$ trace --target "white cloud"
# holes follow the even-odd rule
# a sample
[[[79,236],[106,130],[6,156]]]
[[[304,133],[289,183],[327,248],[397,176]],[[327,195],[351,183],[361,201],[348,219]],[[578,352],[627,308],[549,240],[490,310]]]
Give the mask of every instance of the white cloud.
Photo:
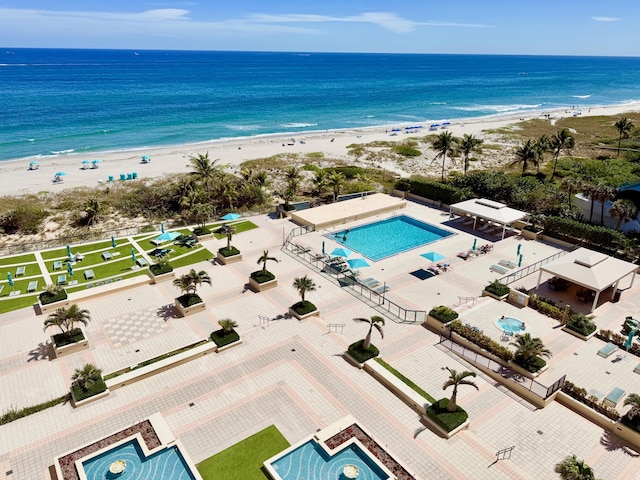
[[[620,18],[612,17],[605,17],[595,16],[591,18],[598,22],[616,22],[621,20]]]

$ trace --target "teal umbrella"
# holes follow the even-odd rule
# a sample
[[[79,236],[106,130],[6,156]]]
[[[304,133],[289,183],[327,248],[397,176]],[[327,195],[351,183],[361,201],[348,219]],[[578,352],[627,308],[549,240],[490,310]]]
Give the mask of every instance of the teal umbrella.
[[[241,215],[234,213],[228,213],[220,218],[223,219],[221,220],[232,221],[236,220],[241,217]]]
[[[72,256],[71,248],[69,244],[66,245],[67,252],[67,256],[71,258]]]
[[[352,253],[351,251],[345,248],[341,247],[336,247],[330,254],[334,256],[347,257]]]
[[[7,278],[8,282],[11,287],[14,287],[14,282],[12,276],[12,275],[9,271],[7,274]]]
[[[478,239],[474,238],[473,247],[472,245],[472,250],[474,250],[475,252],[476,248],[477,240]]]
[[[134,263],[136,262],[136,252],[135,248],[132,248],[131,251],[131,257]]]
[[[322,241],[322,255],[325,255],[325,243],[326,242]]]
[[[74,275],[72,263],[70,261],[68,262],[67,263],[67,270],[70,276],[72,276]]]
[[[347,262],[351,268],[356,268],[369,267],[370,265],[365,259],[361,258],[357,258],[353,259],[347,260]]]
[[[421,254],[421,256],[432,262],[436,262],[441,260],[445,258],[445,256],[436,252],[426,252],[428,253]]]
[[[517,247],[517,255],[520,255],[521,249],[521,244],[518,244]]]
[[[628,335],[627,339],[624,344],[624,348],[628,350],[631,346],[633,342],[633,338],[636,332],[636,330],[635,329],[631,329]]]
[[[523,258],[523,256],[521,253],[518,257],[518,267],[521,267]]]
[[[115,240],[114,236],[111,236],[111,243],[113,248],[116,248],[117,246],[116,240]]]
[[[161,233],[165,233],[164,223],[161,223]]]

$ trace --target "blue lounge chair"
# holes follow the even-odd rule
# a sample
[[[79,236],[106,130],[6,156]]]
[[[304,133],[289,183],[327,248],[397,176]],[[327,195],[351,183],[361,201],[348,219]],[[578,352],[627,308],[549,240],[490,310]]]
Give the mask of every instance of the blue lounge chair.
[[[25,275],[26,266],[21,266],[16,269],[16,272],[15,277]]]
[[[66,284],[66,275],[64,274],[62,274],[57,277],[57,284],[60,285]]]
[[[94,278],[95,276],[93,270],[89,269],[84,272],[84,276],[86,280],[90,280]]]
[[[126,176],[125,174],[121,174],[120,173],[119,178],[121,181],[125,181],[126,180]]]
[[[616,387],[607,396],[603,401],[604,404],[613,408],[614,409],[626,392],[620,388]]]
[[[598,351],[597,354],[598,355],[602,357],[607,358],[618,349],[617,345],[611,342],[609,342]]]
[[[106,252],[106,251],[102,253],[102,256],[103,260],[107,261],[112,259],[112,254],[110,252]]]
[[[58,270],[62,269],[62,261],[55,261],[53,264],[53,270]]]
[[[138,177],[138,176],[137,172],[132,172],[132,179],[137,179]]]
[[[497,265],[495,264],[490,266],[490,270],[502,274],[506,274],[508,271],[508,269],[500,265]]]
[[[27,291],[28,293],[36,291],[38,286],[38,281],[32,281],[28,283]]]

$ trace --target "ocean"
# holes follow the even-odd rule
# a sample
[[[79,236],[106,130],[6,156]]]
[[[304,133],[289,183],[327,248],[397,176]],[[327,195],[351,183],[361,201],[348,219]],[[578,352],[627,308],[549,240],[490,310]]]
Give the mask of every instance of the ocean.
[[[172,145],[249,136],[378,126],[415,125],[477,117],[539,112],[555,109],[587,109],[591,106],[622,104],[640,100],[640,57],[594,57],[300,53],[40,49],[3,49],[0,55],[0,160],[68,154],[93,154],[97,152]]]

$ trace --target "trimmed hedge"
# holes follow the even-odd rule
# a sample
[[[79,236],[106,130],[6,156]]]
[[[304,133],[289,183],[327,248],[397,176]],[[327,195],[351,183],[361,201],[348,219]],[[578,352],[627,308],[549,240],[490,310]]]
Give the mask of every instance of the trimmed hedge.
[[[379,350],[375,345],[371,344],[368,350],[363,349],[362,346],[365,340],[360,340],[348,346],[348,352],[354,359],[360,363],[364,363],[366,361],[379,355]]]
[[[234,330],[227,332],[223,329],[221,329],[211,333],[210,338],[219,348],[237,341],[240,339],[239,334]]]
[[[454,320],[458,318],[458,313],[446,306],[438,306],[429,311],[428,315],[438,320],[443,323],[446,323]]]
[[[317,307],[311,302],[306,300],[303,302],[298,302],[291,306],[292,309],[299,315],[304,315],[313,311],[317,309]]]
[[[540,370],[546,365],[546,361],[539,357],[535,357],[532,361],[528,363],[524,361],[523,357],[516,355],[513,360],[517,365],[525,369],[531,373],[536,373]]]
[[[66,333],[60,333],[53,336],[53,341],[56,347],[61,347],[72,344],[77,343],[85,339],[85,336],[80,328],[75,328]]]
[[[228,257],[240,254],[240,250],[233,246],[231,246],[230,250],[225,247],[219,248],[218,252],[225,257]]]
[[[567,323],[566,327],[586,337],[591,334],[596,330],[597,326],[582,314],[579,314],[575,316]]]
[[[186,293],[176,298],[184,308],[187,308],[197,304],[204,302],[199,295],[195,293]]]
[[[563,392],[572,398],[600,413],[612,420],[616,421],[620,420],[620,416],[617,410],[614,408],[609,407],[603,403],[598,401],[597,397],[593,396],[587,396],[587,390],[577,386],[570,381],[566,381],[562,388]]]
[[[501,283],[497,280],[495,280],[484,288],[486,291],[498,296],[502,296],[508,294],[510,291],[510,287],[507,285]]]
[[[442,202],[449,205],[465,200],[468,198],[464,191],[448,184],[420,179],[399,179],[395,185],[395,189],[408,192],[416,195],[433,200]]]
[[[53,294],[46,292],[42,292],[39,296],[39,300],[42,305],[46,305],[55,302],[67,299],[68,298],[66,290],[62,289],[55,294]]]
[[[427,400],[431,403],[437,402],[435,401],[437,400],[412,381],[403,375],[389,364],[381,358],[378,357],[374,360],[395,376],[399,379],[410,388],[417,393]]]
[[[197,236],[209,235],[211,232],[210,228],[198,226],[200,227],[196,227],[193,229],[193,233]]]
[[[545,233],[551,236],[570,241],[573,243],[582,243],[588,245],[595,246],[608,251],[614,251],[625,244],[625,235],[620,231],[606,227],[593,225],[564,217],[549,216],[545,222]]]
[[[173,267],[168,263],[164,264],[154,264],[149,267],[151,272],[155,275],[159,275],[172,272],[173,271]]]
[[[451,330],[477,346],[498,357],[505,361],[513,360],[513,352],[504,346],[487,336],[464,325],[458,320],[454,320],[450,325]]]
[[[250,273],[250,278],[261,284],[275,279],[276,278],[274,274],[272,272],[268,271],[264,272],[261,270]]]
[[[71,388],[76,401],[80,401],[91,397],[99,394],[106,391],[107,387],[102,377],[100,377],[94,384],[91,388],[87,389],[83,389],[77,385],[72,385]]]
[[[458,405],[454,412],[450,412],[446,409],[449,403],[449,398],[443,398],[434,403],[427,408],[426,411],[427,416],[434,421],[448,432],[452,431],[467,421],[468,415],[466,411],[459,406]]]
[[[0,425],[3,425],[19,419],[55,406],[68,402],[70,399],[70,394],[65,394],[64,396],[45,402],[32,406],[23,408],[18,410],[14,408],[9,409],[0,416]]]

